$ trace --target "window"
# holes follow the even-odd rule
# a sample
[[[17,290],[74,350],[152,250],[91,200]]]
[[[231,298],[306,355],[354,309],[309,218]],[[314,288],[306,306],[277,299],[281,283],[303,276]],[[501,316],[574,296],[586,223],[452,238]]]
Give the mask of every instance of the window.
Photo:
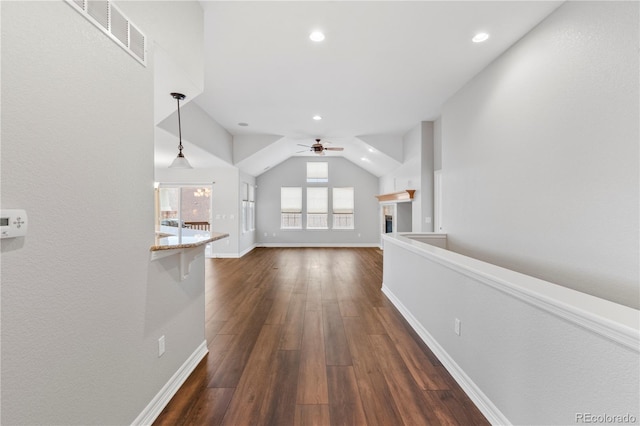
[[[243,232],[246,232],[255,230],[255,188],[253,185],[243,182],[242,185],[242,222]]]
[[[255,186],[253,185],[249,185],[249,207],[248,212],[249,220],[248,229],[252,231],[256,230],[255,229]]]
[[[333,188],[333,229],[354,229],[354,187],[346,187],[344,188]]]
[[[212,185],[174,185],[159,183],[156,189],[156,231],[168,235],[178,243],[186,239],[201,239],[208,238],[210,234],[210,229],[212,205]]]
[[[281,187],[281,229],[302,229],[302,187]]]
[[[328,188],[324,187],[317,188],[315,187],[307,187],[307,229],[328,229]]]
[[[307,162],[307,182],[328,182],[328,162]]]
[[[247,182],[243,182],[241,191],[242,201],[242,212],[241,210],[242,218],[242,227],[243,233],[249,231],[249,186]]]

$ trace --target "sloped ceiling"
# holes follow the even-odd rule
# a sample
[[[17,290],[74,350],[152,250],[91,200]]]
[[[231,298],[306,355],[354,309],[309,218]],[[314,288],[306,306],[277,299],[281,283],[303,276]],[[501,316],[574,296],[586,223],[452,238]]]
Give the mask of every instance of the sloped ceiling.
[[[294,155],[316,155],[309,152],[300,153],[300,144],[310,145],[316,137],[346,149],[326,154],[343,156],[378,176],[389,173],[403,162],[402,136],[421,122],[437,119],[444,102],[476,74],[559,6],[563,2],[515,1],[409,1],[339,2],[275,1],[201,1],[204,11],[205,90],[194,101],[233,136],[234,164],[254,177]],[[479,31],[490,32],[490,39],[484,43],[472,43],[471,38]],[[320,44],[307,38],[313,30],[322,30],[327,38]],[[323,117],[319,122],[311,119],[316,114]]]

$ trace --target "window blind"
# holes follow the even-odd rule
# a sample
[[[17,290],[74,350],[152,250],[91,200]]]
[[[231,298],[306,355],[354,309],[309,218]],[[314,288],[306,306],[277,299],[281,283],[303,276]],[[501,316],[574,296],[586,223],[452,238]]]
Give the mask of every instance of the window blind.
[[[333,188],[333,213],[340,214],[353,213],[354,209],[354,187],[346,187],[344,188]]]
[[[292,213],[302,213],[302,187],[281,187],[281,212]]]
[[[307,162],[307,182],[328,182],[328,162]]]
[[[324,214],[328,213],[328,188],[325,187],[321,188],[317,188],[311,187],[307,189],[307,214]]]

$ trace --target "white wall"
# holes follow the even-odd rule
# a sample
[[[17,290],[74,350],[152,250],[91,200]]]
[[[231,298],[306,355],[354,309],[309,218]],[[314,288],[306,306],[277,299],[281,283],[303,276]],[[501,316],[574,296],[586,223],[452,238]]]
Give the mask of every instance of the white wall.
[[[135,25],[147,35],[146,44],[153,52],[154,82],[154,123],[158,123],[176,110],[176,102],[168,93],[177,92],[187,95],[184,103],[188,103],[204,90],[204,85],[204,26],[202,5],[197,1],[157,1],[153,3],[154,13],[148,13],[148,1],[121,0],[116,2],[119,9],[130,18],[135,17]],[[165,21],[156,19],[158,15],[172,17],[172,25],[168,27]]]
[[[433,230],[433,177],[434,163],[433,159],[434,147],[434,122],[421,122],[406,133],[403,137],[403,164],[395,170],[379,179],[379,190],[381,194],[395,192],[410,189],[416,190],[412,204],[412,231],[417,232],[429,232]],[[425,221],[427,217],[431,218],[431,222]]]
[[[156,279],[158,270],[169,261],[149,262],[149,248],[154,242],[153,205],[153,184],[154,84],[152,51],[148,68],[143,67],[65,2],[2,2],[2,150],[2,208],[26,208],[31,223],[27,237],[2,242],[2,424],[130,424],[204,339],[203,325],[204,299],[193,282],[180,287],[169,287]],[[174,18],[152,3],[145,3],[144,12],[156,22],[170,26]],[[159,335],[166,335],[167,351],[161,359],[157,355]]]
[[[260,175],[256,180],[257,188],[257,230],[256,239],[258,244],[275,245],[354,245],[378,246],[380,239],[380,228],[379,205],[376,196],[378,188],[378,178],[344,158],[327,156],[325,157],[293,157]],[[303,215],[306,210],[304,206],[306,186],[354,187],[355,206],[354,215],[355,230],[280,230],[280,190],[281,186],[298,186],[303,188]],[[306,161],[327,161],[329,165],[329,184],[306,184]],[[331,192],[330,194],[329,207],[331,207]]]
[[[386,235],[384,241],[383,290],[447,369],[492,423],[500,425],[564,425],[589,423],[578,419],[578,414],[589,413],[594,415],[625,416],[636,418],[629,423],[636,424],[640,416],[639,382],[640,378],[638,310],[633,309],[520,274],[426,244]],[[460,320],[460,334],[455,334],[455,319]],[[624,424],[624,422],[590,422]]]
[[[421,149],[420,153],[421,165],[420,204],[420,216],[414,218],[414,229],[425,232],[433,232],[434,218],[434,122],[421,122]]]
[[[232,135],[211,117],[195,102],[190,102],[183,106],[181,104],[181,124],[183,141],[187,141],[195,145],[208,153],[229,164],[233,164],[233,139]],[[159,124],[158,127],[176,135],[176,146],[177,148],[178,125],[177,110]]]
[[[452,250],[632,307],[639,307],[639,173],[638,2],[567,2],[463,88],[445,104],[442,116],[442,163],[444,194],[444,227]]]

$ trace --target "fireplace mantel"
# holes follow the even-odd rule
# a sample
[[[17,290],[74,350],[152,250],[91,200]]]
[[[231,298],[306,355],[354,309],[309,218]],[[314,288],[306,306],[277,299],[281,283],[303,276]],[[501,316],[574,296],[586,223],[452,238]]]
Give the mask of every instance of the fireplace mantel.
[[[380,202],[401,202],[412,201],[414,197],[415,190],[408,189],[408,190],[401,191],[392,193],[377,195],[376,196]]]

